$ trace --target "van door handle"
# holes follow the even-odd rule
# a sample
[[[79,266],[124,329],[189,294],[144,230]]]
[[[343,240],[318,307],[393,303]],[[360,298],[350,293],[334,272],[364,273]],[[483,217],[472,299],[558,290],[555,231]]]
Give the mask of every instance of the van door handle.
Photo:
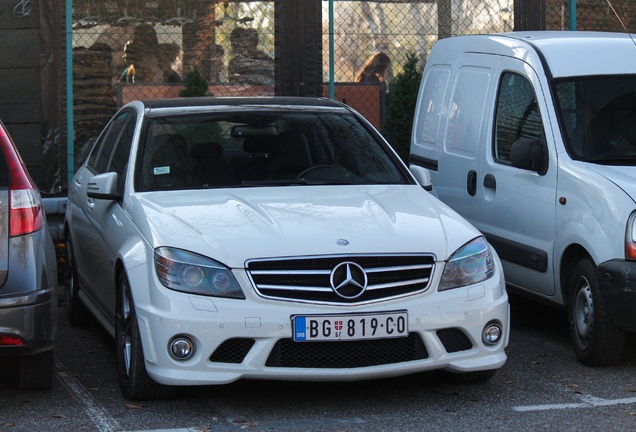
[[[467,179],[467,191],[470,196],[475,196],[476,194],[477,182],[477,174],[475,170],[471,170],[468,172]]]
[[[484,178],[484,179],[483,183],[484,187],[491,189],[496,189],[496,179],[494,175],[492,174],[487,174]]]

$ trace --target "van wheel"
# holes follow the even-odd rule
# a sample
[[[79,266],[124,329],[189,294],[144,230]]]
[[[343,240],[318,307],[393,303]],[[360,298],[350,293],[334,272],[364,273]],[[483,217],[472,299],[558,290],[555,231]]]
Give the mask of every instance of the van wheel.
[[[66,315],[69,322],[72,326],[77,327],[84,325],[90,318],[88,310],[79,297],[79,285],[77,276],[77,272],[71,238],[67,235],[65,248],[66,252],[66,259],[64,269],[65,295],[65,301]]]
[[[138,324],[129,283],[126,276],[122,274],[119,278],[116,312],[116,323],[115,334],[117,369],[120,388],[124,397],[129,400],[140,400],[163,399],[172,397],[175,392],[174,388],[157,383],[147,374]]]
[[[33,355],[24,356],[19,359],[19,367],[17,377],[18,382],[17,386],[19,390],[46,390],[51,388],[53,383],[55,367],[54,358],[54,351],[52,350]]]
[[[614,364],[618,361],[623,350],[625,338],[625,331],[614,326],[605,294],[601,288],[601,281],[595,270],[594,262],[589,258],[585,258],[576,265],[570,287],[570,295],[568,307],[568,314],[570,331],[576,355],[580,362],[589,366],[606,366]]]

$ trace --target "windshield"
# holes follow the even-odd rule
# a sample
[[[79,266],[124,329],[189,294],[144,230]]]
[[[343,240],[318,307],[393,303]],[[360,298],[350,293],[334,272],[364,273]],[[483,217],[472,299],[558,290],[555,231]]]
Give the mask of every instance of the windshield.
[[[297,185],[342,184],[403,184],[409,182],[402,169],[383,143],[374,136],[355,116],[350,114],[283,111],[277,112],[259,110],[248,113],[230,113],[185,114],[150,119],[147,125],[144,145],[140,146],[138,176],[139,190]]]
[[[636,75],[614,75],[616,76],[582,77],[559,80],[555,84],[557,107],[567,150],[573,159],[604,164],[636,165]]]

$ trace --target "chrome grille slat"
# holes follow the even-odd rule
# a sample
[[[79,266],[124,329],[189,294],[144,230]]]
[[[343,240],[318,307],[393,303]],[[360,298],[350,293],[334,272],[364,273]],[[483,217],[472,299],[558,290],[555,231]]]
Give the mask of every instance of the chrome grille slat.
[[[414,270],[424,270],[432,268],[432,265],[424,265],[420,266],[413,266],[391,267],[382,267],[365,269],[367,273],[373,273],[389,271],[393,271]]]
[[[268,289],[277,290],[300,291],[311,291],[330,292],[332,291],[330,287],[305,287],[299,286],[277,285],[271,285],[263,284],[258,286],[261,290]]]
[[[254,275],[264,274],[275,275],[287,275],[294,274],[292,275],[301,274],[323,274],[329,275],[331,271],[327,270],[320,271],[312,270],[289,270],[285,271],[275,270],[270,271],[264,270],[256,270],[251,272]]]
[[[422,278],[424,279],[412,280],[399,283],[393,283],[389,284],[389,283],[384,284],[370,285],[367,288],[367,290],[374,290],[385,289],[398,286],[405,286],[420,283],[424,284],[428,284],[429,280],[429,278]]]
[[[320,256],[257,260],[251,260],[246,263],[247,273],[258,295],[264,298],[322,304],[356,304],[380,301],[422,292],[428,289],[435,265],[435,257],[431,254],[407,254],[405,255],[354,255]],[[367,276],[367,288],[363,294],[355,298],[344,298],[337,295],[332,288],[330,280],[332,269],[345,262],[352,262],[363,269]]]

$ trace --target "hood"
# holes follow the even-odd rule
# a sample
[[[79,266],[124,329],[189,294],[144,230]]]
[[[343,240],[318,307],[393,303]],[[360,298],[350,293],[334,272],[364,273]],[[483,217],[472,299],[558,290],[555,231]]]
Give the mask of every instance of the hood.
[[[595,172],[604,177],[616,185],[629,195],[632,200],[636,202],[636,166],[620,166],[600,165],[594,164],[596,165],[590,165],[590,169]]]
[[[231,267],[243,267],[247,259],[334,254],[408,253],[434,253],[438,260],[444,260],[459,247],[479,234],[474,228],[451,210],[418,186],[375,186],[310,186],[149,192],[137,194],[132,216],[153,247],[168,246],[189,250],[215,259]]]

